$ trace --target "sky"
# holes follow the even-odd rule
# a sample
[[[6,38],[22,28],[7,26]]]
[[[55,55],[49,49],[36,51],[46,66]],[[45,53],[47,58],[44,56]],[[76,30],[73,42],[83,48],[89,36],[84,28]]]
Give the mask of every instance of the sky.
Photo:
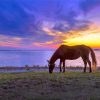
[[[58,47],[58,46],[62,44],[69,45],[77,45],[84,44],[89,46],[93,48],[100,48],[100,0],[0,0],[0,50],[9,49],[33,50],[41,50],[54,49]]]

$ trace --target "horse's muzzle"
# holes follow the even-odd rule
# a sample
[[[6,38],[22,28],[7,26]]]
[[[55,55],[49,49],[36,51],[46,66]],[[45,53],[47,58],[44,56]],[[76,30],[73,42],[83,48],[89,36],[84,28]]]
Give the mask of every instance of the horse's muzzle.
[[[52,72],[53,71],[49,70],[49,73],[52,74]]]

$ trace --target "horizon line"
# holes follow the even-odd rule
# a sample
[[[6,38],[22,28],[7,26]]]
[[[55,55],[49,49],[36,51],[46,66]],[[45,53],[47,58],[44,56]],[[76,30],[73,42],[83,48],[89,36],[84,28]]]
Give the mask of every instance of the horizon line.
[[[55,50],[57,49],[30,49],[32,50],[28,49],[24,49],[26,50],[20,49],[16,50],[18,49],[1,49],[0,51],[47,51],[51,50],[49,51]],[[100,48],[93,48],[93,50],[100,50]]]

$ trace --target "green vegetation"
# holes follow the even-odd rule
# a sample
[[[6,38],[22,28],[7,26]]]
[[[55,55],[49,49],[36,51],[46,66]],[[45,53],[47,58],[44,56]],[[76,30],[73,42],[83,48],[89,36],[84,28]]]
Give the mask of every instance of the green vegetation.
[[[57,73],[50,74],[47,72],[30,72],[25,73],[21,73],[5,74],[0,74],[0,100],[100,100],[100,72],[90,73],[75,72]]]

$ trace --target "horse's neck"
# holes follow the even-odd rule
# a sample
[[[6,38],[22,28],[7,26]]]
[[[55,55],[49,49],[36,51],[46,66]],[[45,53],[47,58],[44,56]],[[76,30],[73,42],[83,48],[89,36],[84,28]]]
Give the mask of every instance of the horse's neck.
[[[55,62],[58,58],[58,56],[56,52],[52,55],[52,56],[50,60],[50,63],[55,63]]]

